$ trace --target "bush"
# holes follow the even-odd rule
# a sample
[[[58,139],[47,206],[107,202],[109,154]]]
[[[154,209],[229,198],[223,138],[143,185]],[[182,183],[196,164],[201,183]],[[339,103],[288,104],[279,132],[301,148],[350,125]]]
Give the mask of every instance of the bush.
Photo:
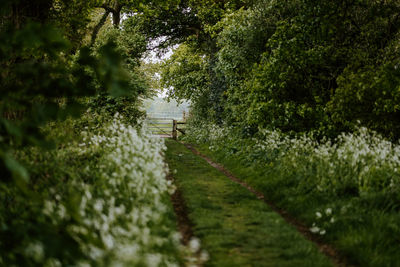
[[[81,137],[74,136],[69,143],[60,144],[59,149],[47,151],[37,148],[31,148],[17,152],[17,158],[26,164],[31,171],[31,182],[25,186],[1,183],[0,230],[0,265],[39,266],[59,266],[64,265],[89,266],[176,266],[180,264],[181,245],[175,224],[171,217],[172,211],[168,193],[173,192],[174,188],[166,179],[166,172],[163,160],[164,145],[161,141],[147,137],[146,132],[122,123],[123,118],[118,115],[109,121],[97,114],[85,114],[91,118],[77,122],[72,120],[60,125],[56,129],[53,124],[52,131],[60,131],[58,135],[63,136],[62,132],[76,133],[83,126]]]

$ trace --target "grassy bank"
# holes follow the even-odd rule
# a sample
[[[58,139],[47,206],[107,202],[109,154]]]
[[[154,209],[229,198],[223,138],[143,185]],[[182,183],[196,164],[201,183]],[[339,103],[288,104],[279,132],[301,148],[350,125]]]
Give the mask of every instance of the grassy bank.
[[[228,179],[225,175],[214,168],[201,158],[195,155],[181,144],[168,140],[167,145],[166,159],[185,200],[190,218],[193,224],[194,235],[201,239],[203,249],[207,250],[210,255],[208,266],[331,266],[330,260],[320,253],[315,245],[302,237],[294,228],[290,226],[277,214],[270,209],[267,205],[246,189]]]
[[[378,136],[361,129],[359,133],[343,135],[334,143],[327,141],[319,143],[305,137],[291,139],[276,132],[271,132],[253,139],[241,139],[223,128],[218,131],[212,130],[203,133],[198,132],[190,138],[192,142],[196,142],[202,153],[219,162],[236,175],[261,192],[271,201],[308,225],[310,231],[321,236],[325,241],[334,245],[351,263],[362,266],[396,266],[400,264],[399,246],[400,226],[399,203],[400,196],[399,192],[398,147]]]

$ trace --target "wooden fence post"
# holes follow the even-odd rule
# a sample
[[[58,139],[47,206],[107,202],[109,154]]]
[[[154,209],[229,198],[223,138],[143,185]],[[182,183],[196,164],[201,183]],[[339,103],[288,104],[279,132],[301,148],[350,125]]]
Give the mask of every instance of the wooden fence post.
[[[172,133],[172,137],[175,141],[177,138],[177,121],[175,120],[173,120],[173,126]]]

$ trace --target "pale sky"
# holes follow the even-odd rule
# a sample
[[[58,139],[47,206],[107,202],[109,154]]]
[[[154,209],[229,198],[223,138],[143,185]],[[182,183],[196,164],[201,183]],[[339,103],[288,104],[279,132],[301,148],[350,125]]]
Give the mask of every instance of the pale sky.
[[[143,59],[144,62],[149,63],[149,62],[154,63],[158,63],[170,58],[173,53],[173,51],[180,45],[175,45],[175,46],[168,48],[168,49],[166,53],[161,53],[161,56],[157,56],[159,51],[157,49],[153,49],[146,53],[144,58]],[[163,92],[159,92],[156,96],[164,98],[167,96],[167,89],[164,89]],[[153,41],[150,46],[154,47],[155,46],[162,40],[162,37],[158,39]],[[156,75],[160,76],[159,75],[158,72]]]

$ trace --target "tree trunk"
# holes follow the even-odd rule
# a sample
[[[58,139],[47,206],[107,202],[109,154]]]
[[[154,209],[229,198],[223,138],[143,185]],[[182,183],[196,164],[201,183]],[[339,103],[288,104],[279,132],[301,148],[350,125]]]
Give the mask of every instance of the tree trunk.
[[[113,22],[114,27],[118,28],[120,23],[121,16],[120,12],[120,8],[119,10],[115,10],[112,12],[112,16]]]
[[[116,0],[112,9],[113,24],[115,28],[118,28],[120,24],[121,19],[121,15],[122,5],[121,5],[119,0]]]

